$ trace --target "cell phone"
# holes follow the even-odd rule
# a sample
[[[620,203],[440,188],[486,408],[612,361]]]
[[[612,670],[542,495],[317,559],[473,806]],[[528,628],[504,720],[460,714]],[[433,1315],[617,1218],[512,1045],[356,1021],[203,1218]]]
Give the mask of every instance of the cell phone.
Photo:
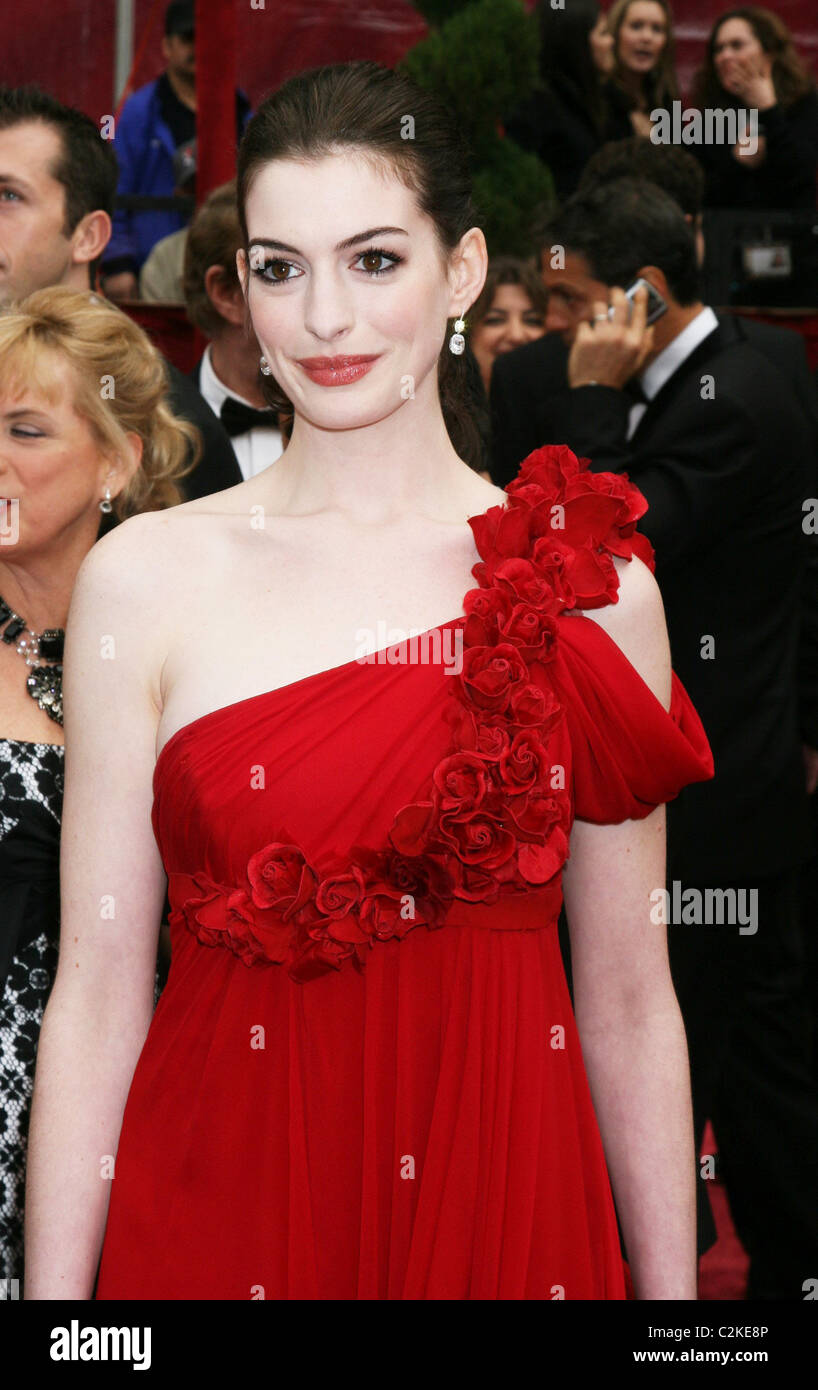
[[[644,287],[648,293],[646,326],[649,326],[654,323],[668,311],[668,306],[661,295],[646,279],[639,277],[625,291],[626,297],[632,306],[637,289]]]

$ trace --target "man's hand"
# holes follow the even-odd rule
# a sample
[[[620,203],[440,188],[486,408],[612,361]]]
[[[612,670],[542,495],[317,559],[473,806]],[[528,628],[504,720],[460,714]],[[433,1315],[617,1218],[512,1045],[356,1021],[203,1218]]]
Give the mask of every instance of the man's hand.
[[[641,286],[635,296],[629,322],[630,305],[623,290],[615,287],[610,292],[610,307],[602,300],[593,303],[593,323],[580,323],[568,360],[568,377],[571,388],[593,383],[621,389],[633,375],[640,370],[653,347],[653,327],[646,326],[648,294]]]
[[[102,292],[112,300],[117,301],[138,299],[138,282],[137,277],[133,272],[123,271],[102,279]]]

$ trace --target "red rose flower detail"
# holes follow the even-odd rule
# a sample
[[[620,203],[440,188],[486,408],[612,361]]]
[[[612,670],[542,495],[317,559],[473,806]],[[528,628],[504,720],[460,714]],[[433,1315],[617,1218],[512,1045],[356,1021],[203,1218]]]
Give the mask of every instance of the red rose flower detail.
[[[251,896],[257,907],[275,909],[285,921],[289,920],[313,897],[316,884],[316,876],[310,868],[302,851],[293,844],[273,842],[252,856],[247,865],[247,877],[251,885]]]
[[[525,489],[533,483],[552,493],[561,492],[568,481],[580,472],[582,462],[566,445],[547,445],[529,454],[521,464],[517,477],[506,489],[509,495],[519,499],[522,493],[525,498]]]
[[[619,502],[618,510],[609,532],[600,534],[600,526],[605,513],[601,507],[599,510],[599,521],[588,533],[599,537],[599,542],[623,558],[630,556],[630,547],[626,542],[632,536],[637,522],[647,511],[648,505],[644,496],[625,474],[596,473],[589,470],[567,486],[566,493],[568,500],[576,498],[581,486],[586,495],[595,494],[597,507],[602,496]]]
[[[444,718],[451,725],[456,746],[465,750],[478,753],[485,762],[496,762],[502,752],[510,743],[506,722],[501,716],[487,715],[453,700],[444,711]]]
[[[573,556],[573,549],[558,537],[557,533],[553,533],[536,540],[532,549],[532,562],[537,570],[545,574],[554,591],[556,608],[559,612],[575,607],[575,594],[568,578],[568,568]]]
[[[351,911],[358,907],[366,889],[365,881],[360,869],[353,864],[348,873],[324,878],[318,885],[315,895],[315,907],[322,915],[334,919],[343,918]]]
[[[468,698],[481,708],[493,712],[503,712],[508,706],[513,691],[527,681],[527,668],[518,651],[509,643],[501,643],[494,647],[482,647],[465,649],[463,656],[463,669],[459,678]]]
[[[487,787],[487,769],[482,759],[472,753],[460,752],[440,762],[435,769],[433,777],[434,784],[440,795],[439,804],[442,809],[470,812],[478,808],[485,798]]]
[[[569,577],[576,596],[576,606],[584,608],[600,607],[618,601],[619,580],[613,559],[607,551],[593,549],[589,546],[581,546],[575,550],[568,569]]]
[[[526,796],[515,801],[509,808],[509,821],[520,841],[544,843],[555,825],[562,824],[564,829],[569,821],[564,806],[548,788],[548,772],[547,768],[545,786],[533,787]]]
[[[440,818],[440,833],[452,846],[456,854],[464,863],[482,868],[487,871],[496,868],[511,858],[515,850],[515,840],[499,816],[477,812],[472,816],[460,817],[444,814]]]
[[[503,562],[494,573],[494,584],[501,590],[509,591],[515,603],[522,604],[547,613],[553,613],[556,607],[552,585],[532,563],[529,559],[514,559]]]
[[[360,919],[363,932],[380,940],[387,940],[393,937],[401,939],[414,927],[422,923],[424,919],[415,904],[408,902],[407,898],[412,896],[389,884],[381,883],[371,886],[361,908]]]
[[[390,841],[401,854],[416,855],[421,853],[434,829],[434,805],[432,801],[411,804],[401,809],[396,816],[389,834]]]
[[[560,715],[561,707],[550,688],[530,683],[514,693],[511,703],[511,716],[516,725],[530,728],[537,727],[541,738],[554,727]]]
[[[467,592],[463,602],[466,619],[463,630],[464,645],[468,647],[474,646],[489,645],[496,640],[498,620],[506,614],[511,605],[509,598],[493,588],[477,588]]]
[[[520,654],[528,662],[536,661],[544,663],[552,659],[556,650],[557,627],[556,619],[524,604],[517,604],[500,630],[501,640],[509,642],[518,647]]]
[[[208,945],[218,945],[223,943],[223,939],[227,932],[227,922],[225,894],[222,888],[203,874],[195,874],[192,879],[202,896],[189,898],[181,907],[188,924],[201,941]]]
[[[490,553],[501,557],[518,556],[526,553],[529,541],[528,518],[523,509],[506,506],[494,506],[483,515],[469,518],[469,524],[473,533],[478,553],[483,557]]]
[[[513,739],[510,748],[500,759],[498,767],[503,787],[510,795],[517,795],[526,792],[539,783],[544,776],[549,766],[545,751],[538,737],[530,731],[519,732]]]
[[[548,883],[562,867],[567,857],[568,841],[561,827],[555,827],[544,846],[533,843],[525,843],[520,846],[517,858],[518,867],[521,875],[528,884],[537,885]]]

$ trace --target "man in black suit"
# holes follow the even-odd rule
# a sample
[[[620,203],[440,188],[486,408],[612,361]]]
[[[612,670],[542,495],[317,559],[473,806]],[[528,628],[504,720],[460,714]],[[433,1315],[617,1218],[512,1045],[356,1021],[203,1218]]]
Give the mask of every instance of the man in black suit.
[[[272,464],[283,452],[285,441],[278,414],[265,399],[260,371],[260,348],[249,321],[237,269],[237,253],[243,243],[236,202],[235,179],[213,190],[199,207],[189,229],[184,257],[183,292],[188,318],[209,341],[203,355],[190,377],[213,421],[227,436],[242,479],[248,479]]]
[[[491,385],[493,480],[503,486],[515,476],[521,460],[542,442],[561,437],[568,392],[567,369],[568,352],[580,320],[588,317],[591,301],[605,297],[608,287],[593,278],[586,265],[573,256],[573,276],[553,275],[549,254],[543,254],[542,276],[551,289],[545,336],[496,360]],[[585,166],[579,190],[607,185],[627,176],[654,183],[677,201],[694,235],[698,264],[703,265],[706,250],[702,226],[704,177],[699,161],[682,147],[655,145],[643,138],[635,137],[605,144]],[[777,365],[790,382],[813,430],[816,462],[818,468],[818,390],[810,372],[801,334],[742,316],[738,322],[745,339]]]
[[[551,224],[544,261],[552,312],[562,317],[569,389],[554,406],[558,424],[532,422],[536,402],[555,402],[547,381],[513,377],[514,358],[530,367],[535,343],[505,357],[502,387],[519,457],[546,442],[566,443],[598,471],[624,471],[645,494],[650,508],[640,525],[655,546],[674,664],[702,719],[714,752],[715,780],[686,789],[668,808],[668,878],[691,903],[707,901],[706,889],[720,889],[738,909],[732,924],[690,925],[674,906],[668,930],[671,965],[689,1040],[698,1142],[706,1117],[713,1121],[737,1229],[751,1257],[749,1298],[803,1298],[802,1284],[818,1269],[818,1210],[815,1163],[818,1147],[818,1099],[808,1067],[809,1033],[802,991],[803,954],[797,880],[810,847],[801,736],[814,748],[818,738],[814,691],[799,703],[798,660],[807,542],[802,524],[804,499],[815,495],[812,430],[787,377],[749,339],[740,320],[719,319],[699,300],[694,238],[675,202],[656,187],[625,180],[575,195]],[[643,304],[631,317],[623,289],[642,276],[668,305],[651,330],[645,328]]]

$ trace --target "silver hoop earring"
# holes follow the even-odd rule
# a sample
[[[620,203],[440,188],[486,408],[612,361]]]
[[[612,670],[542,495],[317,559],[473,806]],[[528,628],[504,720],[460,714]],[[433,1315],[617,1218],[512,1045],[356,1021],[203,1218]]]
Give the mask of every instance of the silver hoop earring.
[[[460,317],[454,322],[454,331],[449,341],[449,347],[451,352],[456,355],[460,355],[464,352],[465,346],[465,339],[463,335],[463,330],[465,326],[464,318]]]
[[[272,375],[272,371],[267,362],[266,358],[263,354],[260,358],[260,372],[266,376]]]
[[[106,485],[105,498],[99,502],[100,511],[107,514],[111,512],[112,508],[110,488]]]

